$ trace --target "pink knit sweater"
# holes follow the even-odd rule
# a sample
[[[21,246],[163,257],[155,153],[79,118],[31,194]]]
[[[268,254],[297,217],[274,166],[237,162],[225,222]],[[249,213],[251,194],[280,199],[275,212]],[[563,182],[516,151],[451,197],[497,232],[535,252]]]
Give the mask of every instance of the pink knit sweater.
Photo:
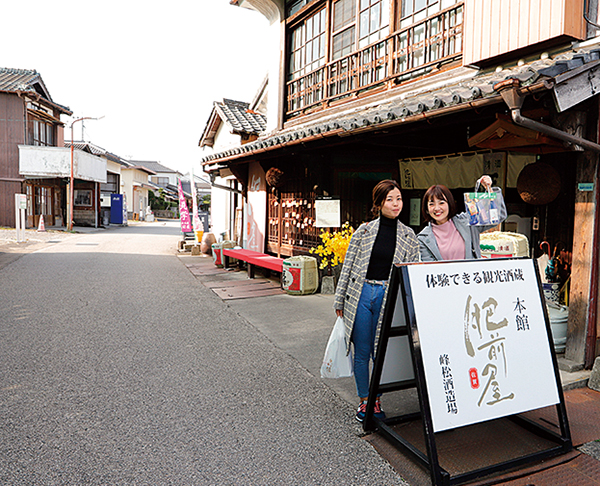
[[[452,220],[448,220],[448,221],[440,225],[432,223],[432,229],[435,236],[438,247],[443,260],[460,260],[465,259],[465,244],[464,240],[456,228]]]

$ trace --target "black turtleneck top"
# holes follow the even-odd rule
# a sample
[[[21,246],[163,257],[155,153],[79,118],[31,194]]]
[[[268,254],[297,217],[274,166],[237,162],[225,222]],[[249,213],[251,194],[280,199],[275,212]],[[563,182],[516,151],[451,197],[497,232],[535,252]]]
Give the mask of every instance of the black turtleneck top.
[[[397,219],[390,219],[382,215],[380,217],[380,225],[372,251],[366,276],[366,279],[373,280],[388,280],[394,256],[396,241]]]

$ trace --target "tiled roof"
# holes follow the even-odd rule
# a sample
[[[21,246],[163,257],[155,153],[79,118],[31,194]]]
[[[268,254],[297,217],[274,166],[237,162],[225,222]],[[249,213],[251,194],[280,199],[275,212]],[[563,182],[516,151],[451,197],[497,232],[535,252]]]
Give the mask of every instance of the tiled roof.
[[[87,152],[93,155],[106,157],[108,159],[126,167],[131,165],[130,163],[118,156],[96,145],[89,142],[79,141],[65,141],[64,143],[65,147],[71,147],[72,144],[75,149]]]
[[[255,141],[202,158],[203,165],[218,169],[221,163],[255,154],[328,136],[347,135],[357,132],[382,129],[386,127],[446,114],[452,111],[472,109],[487,103],[503,102],[501,95],[493,89],[496,84],[507,79],[518,79],[523,87],[549,89],[551,85],[546,86],[544,81],[588,64],[590,68],[600,63],[600,49],[594,48],[563,52],[552,58],[541,58],[528,63],[504,69],[474,73],[473,69],[467,67],[459,68],[437,76],[393,90],[384,98],[349,109],[342,113],[330,114],[326,111],[314,116],[308,116],[312,121],[261,136]]]
[[[0,67],[0,91],[11,92],[27,92],[34,93],[43,97],[48,102],[66,114],[73,114],[68,107],[54,103],[39,73],[34,70],[7,68]]]
[[[51,102],[51,98],[44,85],[40,75],[35,70],[4,68],[0,68],[0,90],[7,91],[24,91],[37,92],[45,96]],[[36,90],[35,84],[39,84],[41,87]]]
[[[126,168],[128,169],[137,170],[141,170],[141,171],[151,175],[156,175],[156,172],[155,172],[144,165],[146,163],[138,160],[129,160],[129,167]]]
[[[221,102],[214,102],[213,109],[204,129],[199,142],[199,146],[214,146],[215,137],[222,123],[228,124],[234,132],[258,135],[264,133],[266,126],[266,117],[260,113],[249,109],[249,103],[225,99]]]
[[[216,102],[213,104],[223,120],[230,124],[234,131],[252,134],[258,134],[265,131],[266,127],[266,117],[260,113],[249,110],[249,103],[231,100],[225,98],[222,103]]]
[[[72,142],[73,141],[64,141],[65,147],[71,147],[71,144],[76,149],[87,152],[93,155],[103,155],[107,153],[106,150],[91,143],[87,142],[80,141],[80,142],[76,141]]]
[[[167,167],[155,161],[131,161],[136,164],[141,165],[155,172],[160,173],[158,172],[167,173],[173,173],[177,175],[178,171]]]

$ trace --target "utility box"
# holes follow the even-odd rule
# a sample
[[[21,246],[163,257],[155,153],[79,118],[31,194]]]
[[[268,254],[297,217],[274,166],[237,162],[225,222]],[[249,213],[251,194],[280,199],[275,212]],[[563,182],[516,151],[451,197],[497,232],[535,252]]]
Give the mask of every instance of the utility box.
[[[101,194],[100,197],[100,206],[104,208],[110,208],[111,206],[111,198],[112,194]]]
[[[318,287],[318,275],[317,262],[316,258],[308,256],[294,256],[283,261],[282,282],[283,289],[290,294],[302,295],[314,293]]]
[[[214,264],[218,267],[224,267],[224,261],[222,253],[222,248],[234,248],[236,242],[226,240],[218,243],[214,243],[211,245],[213,260]],[[230,259],[230,261],[232,264],[234,259]]]

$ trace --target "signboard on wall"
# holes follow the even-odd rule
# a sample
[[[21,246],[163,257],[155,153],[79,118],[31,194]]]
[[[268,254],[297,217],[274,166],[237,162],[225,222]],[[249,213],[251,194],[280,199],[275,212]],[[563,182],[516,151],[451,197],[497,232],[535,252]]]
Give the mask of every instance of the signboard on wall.
[[[341,219],[340,200],[329,197],[320,197],[315,200],[315,227],[322,227],[337,228],[341,227]]]
[[[244,244],[244,248],[263,253],[265,244],[264,228],[266,228],[267,213],[266,210],[267,203],[265,173],[260,164],[256,162],[249,165],[248,203],[245,207],[246,215],[245,213]]]
[[[494,152],[483,155],[483,174],[489,175],[492,179],[492,185],[502,188],[504,191],[506,188],[506,152]]]
[[[551,350],[551,337],[546,325],[543,304],[532,259],[509,259],[504,260],[475,260],[406,266],[405,270],[409,279],[414,312],[434,430],[436,432],[507,416],[560,403]]]
[[[421,217],[421,198],[410,198],[409,225],[412,226],[420,226],[421,222],[420,215]]]

